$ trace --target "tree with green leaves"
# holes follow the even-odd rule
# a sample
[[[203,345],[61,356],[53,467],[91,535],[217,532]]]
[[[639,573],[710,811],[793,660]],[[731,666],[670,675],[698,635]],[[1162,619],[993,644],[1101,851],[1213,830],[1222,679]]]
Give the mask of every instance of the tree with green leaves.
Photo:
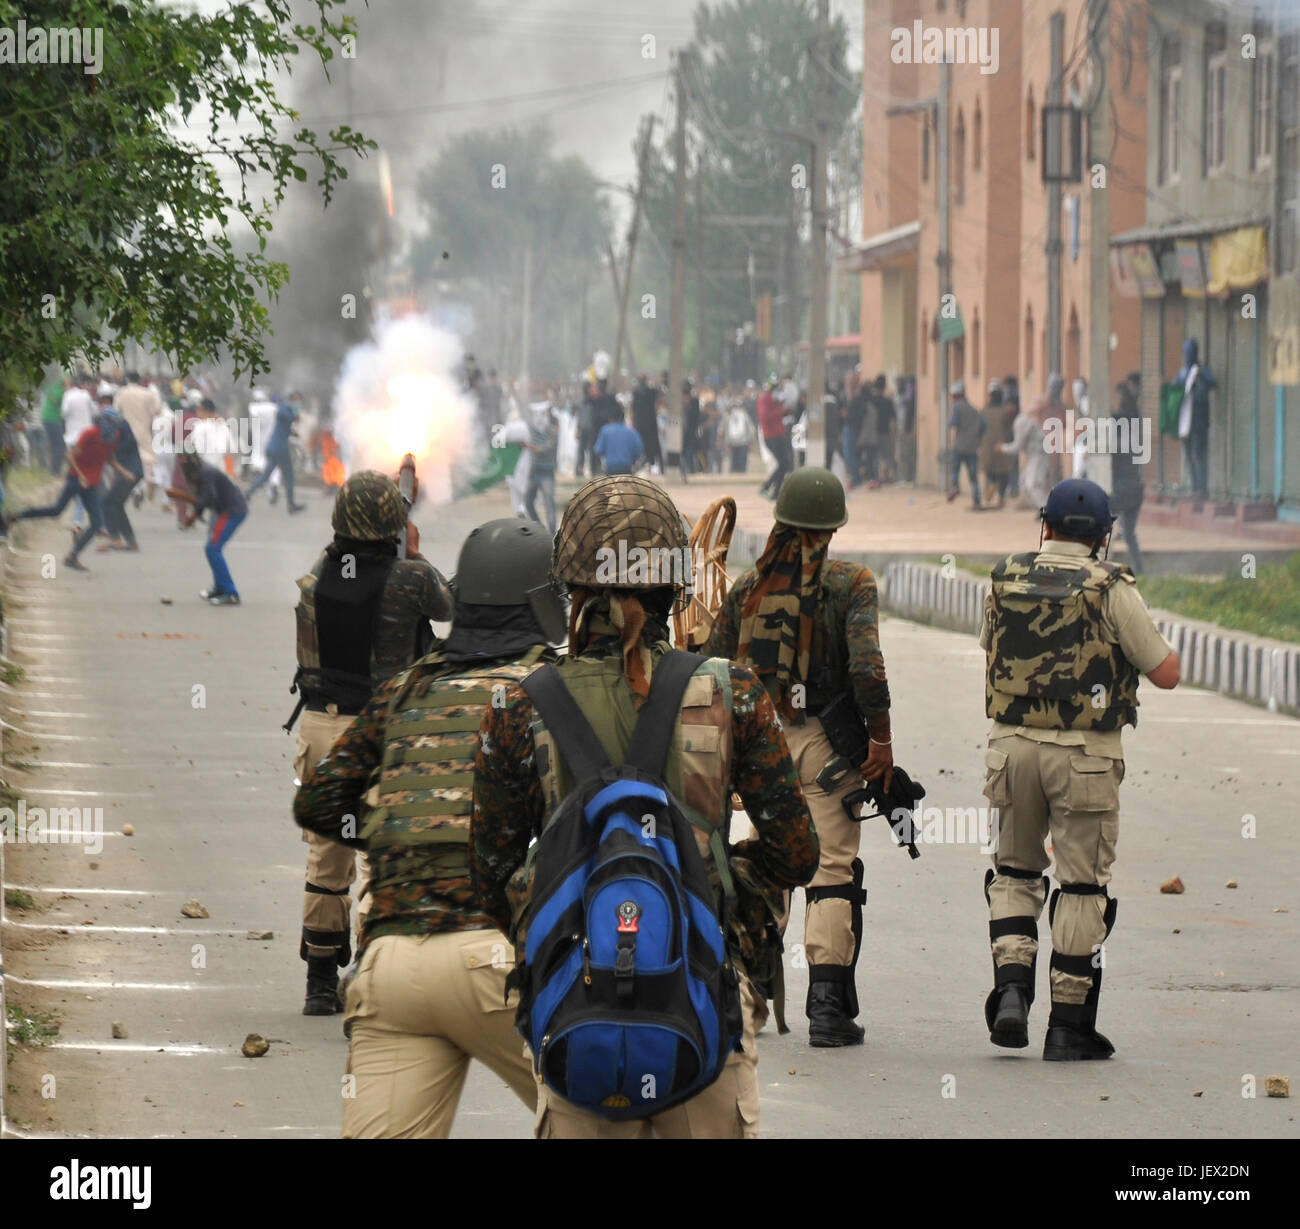
[[[346,124],[321,136],[301,124],[276,89],[303,55],[327,68],[334,57],[354,54],[355,21],[340,12],[347,0],[232,0],[216,12],[201,12],[145,0],[0,0],[0,28],[11,31],[8,53],[0,36],[0,162],[5,190],[0,195],[0,353],[11,377],[34,383],[51,364],[101,364],[129,338],[163,351],[179,371],[224,355],[236,374],[266,371],[263,341],[268,325],[267,301],[286,283],[288,268],[267,258],[265,245],[287,185],[312,175],[326,202],[347,171],[343,159],[373,146]],[[82,42],[81,62],[48,63],[56,47],[65,59]],[[89,63],[91,44],[100,50],[101,64]],[[237,247],[241,227],[252,241]]]
[[[576,314],[584,286],[600,279],[610,228],[609,214],[599,181],[580,156],[556,156],[550,130],[540,127],[468,132],[449,142],[419,182],[427,229],[411,253],[415,278],[466,298],[474,309],[475,329],[469,341],[480,356],[500,367],[518,362],[525,268],[531,266],[531,371],[540,376],[570,371],[579,359]],[[612,349],[613,332],[605,344]]]
[[[729,0],[697,7],[686,76],[690,177],[687,183],[689,268],[686,349],[688,362],[703,374],[718,365],[724,332],[754,318],[754,301],[765,292],[774,295],[773,342],[789,343],[801,336],[808,251],[809,180],[815,93],[816,10],[810,0]],[[637,281],[667,302],[673,190],[671,123],[652,156],[645,207],[648,239],[639,249]],[[848,147],[859,88],[846,62],[848,31],[841,17],[831,22],[829,53],[828,139],[833,158]],[[699,263],[705,302],[704,354],[697,347],[695,265]],[[652,324],[666,346],[668,320],[664,312]],[[703,224],[697,227],[696,199],[702,203]]]

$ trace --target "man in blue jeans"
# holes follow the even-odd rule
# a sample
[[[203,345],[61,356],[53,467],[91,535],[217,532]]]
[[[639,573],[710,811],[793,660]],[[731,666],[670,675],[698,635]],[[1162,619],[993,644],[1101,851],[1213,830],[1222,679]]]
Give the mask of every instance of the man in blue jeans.
[[[265,447],[266,464],[260,475],[249,487],[246,494],[250,497],[269,481],[273,473],[278,469],[281,473],[286,493],[287,513],[292,514],[302,510],[306,505],[294,503],[294,476],[290,440],[294,423],[297,417],[297,410],[289,400],[278,399],[272,436]]]
[[[29,508],[19,513],[17,519],[53,518],[58,516],[74,498],[79,498],[87,514],[88,524],[77,533],[71,551],[63,560],[64,566],[76,571],[87,571],[77,558],[103,525],[99,486],[104,466],[111,460],[117,445],[116,432],[111,424],[100,420],[87,427],[79,436],[68,453],[68,469],[63,489],[54,504],[43,507]]]
[[[213,587],[199,591],[199,596],[213,605],[240,605],[240,597],[223,555],[223,549],[247,515],[247,501],[239,488],[224,472],[204,462],[195,453],[185,453],[180,460],[181,469],[195,495],[173,487],[168,489],[168,496],[193,504],[193,511],[182,515],[182,526],[188,526],[206,510],[212,513],[209,536],[204,549],[213,576]]]
[[[986,428],[984,417],[966,400],[964,380],[957,380],[951,386],[952,406],[948,424],[950,467],[950,487],[947,497],[949,503],[958,497],[960,470],[964,467],[969,475],[973,509],[978,510],[982,507],[977,471],[977,465],[980,440]]]

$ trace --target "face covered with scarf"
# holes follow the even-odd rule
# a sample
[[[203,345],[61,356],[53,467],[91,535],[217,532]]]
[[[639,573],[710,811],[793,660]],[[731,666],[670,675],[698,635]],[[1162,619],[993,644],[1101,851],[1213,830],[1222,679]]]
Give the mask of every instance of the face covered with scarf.
[[[631,591],[609,589],[598,591],[575,585],[570,588],[571,603],[568,640],[570,653],[576,656],[587,651],[593,640],[610,637],[618,639],[624,664],[624,674],[634,693],[642,698],[649,695],[651,674],[655,659],[672,646],[667,623],[675,595],[673,590],[665,588]]]
[[[773,697],[779,712],[792,719],[797,715],[789,697],[792,685],[808,679],[821,570],[833,531],[801,529],[777,523],[770,535],[763,553],[754,567],[758,578],[741,611],[737,660],[753,669]]]

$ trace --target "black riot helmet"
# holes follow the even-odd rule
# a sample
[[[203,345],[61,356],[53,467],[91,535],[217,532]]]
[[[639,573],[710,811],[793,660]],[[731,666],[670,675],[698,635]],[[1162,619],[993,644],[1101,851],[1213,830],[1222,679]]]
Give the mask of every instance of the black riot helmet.
[[[510,607],[527,605],[549,642],[559,644],[566,638],[567,613],[563,599],[551,580],[551,541],[541,526],[534,522],[517,518],[504,518],[489,522],[471,531],[460,551],[456,575],[453,582],[457,605]]]
[[[1097,544],[1110,533],[1114,520],[1106,493],[1097,483],[1084,479],[1070,478],[1057,483],[1050,492],[1046,504],[1040,513],[1042,522],[1056,532],[1081,541]]]

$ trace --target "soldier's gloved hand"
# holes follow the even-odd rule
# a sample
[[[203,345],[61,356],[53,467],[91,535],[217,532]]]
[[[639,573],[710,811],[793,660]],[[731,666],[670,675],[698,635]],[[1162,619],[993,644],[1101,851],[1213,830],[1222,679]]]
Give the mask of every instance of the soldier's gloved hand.
[[[892,742],[881,745],[873,737],[869,743],[869,751],[867,759],[861,766],[860,771],[866,780],[875,780],[883,776],[883,787],[887,792],[892,785],[893,767]]]

